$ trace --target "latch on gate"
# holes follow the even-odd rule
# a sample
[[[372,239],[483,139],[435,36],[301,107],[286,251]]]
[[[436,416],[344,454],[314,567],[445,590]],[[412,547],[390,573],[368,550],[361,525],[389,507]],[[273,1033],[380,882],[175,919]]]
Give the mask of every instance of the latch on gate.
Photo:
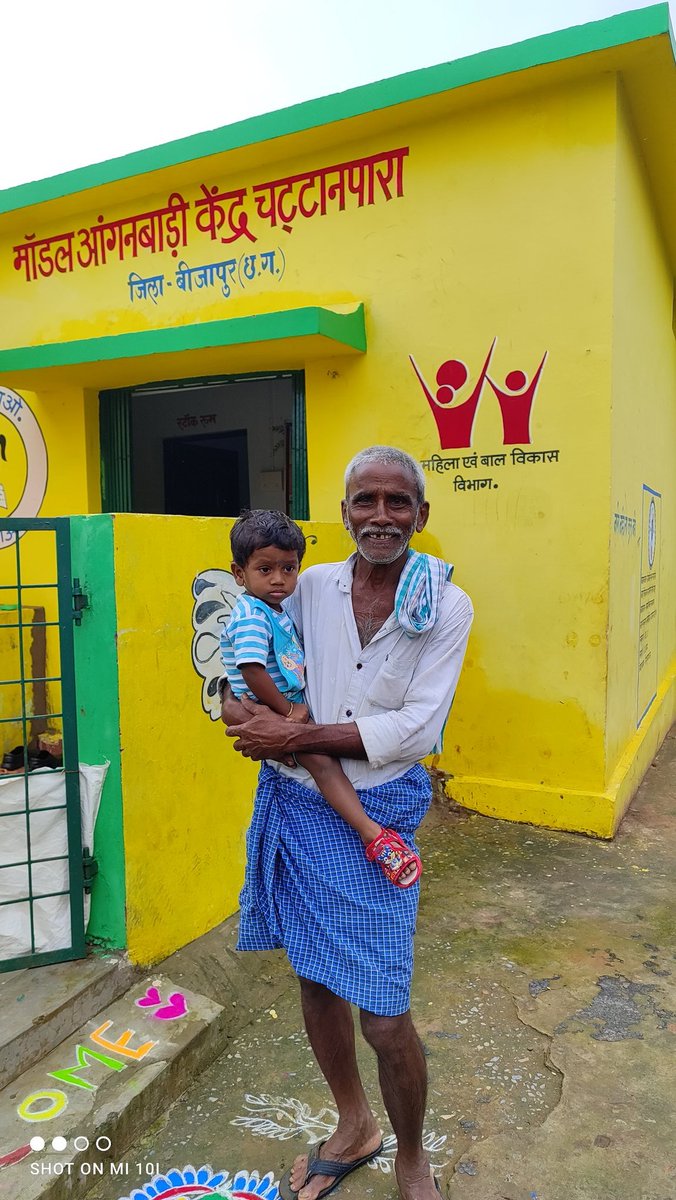
[[[93,881],[99,869],[97,860],[89,853],[89,847],[83,847],[83,885],[85,893],[91,893]]]
[[[74,578],[72,591],[73,603],[73,619],[76,624],[80,625],[82,621],[82,610],[89,608],[89,599],[86,593],[82,591],[79,578]]]

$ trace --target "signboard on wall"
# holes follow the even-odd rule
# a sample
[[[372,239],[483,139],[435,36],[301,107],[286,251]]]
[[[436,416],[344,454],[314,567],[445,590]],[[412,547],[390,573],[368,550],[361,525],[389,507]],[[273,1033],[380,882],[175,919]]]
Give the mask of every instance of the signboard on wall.
[[[559,463],[559,448],[532,449],[531,416],[548,355],[545,349],[530,376],[521,368],[500,369],[497,335],[492,341],[476,378],[472,379],[467,365],[461,358],[451,358],[442,362],[435,374],[435,387],[430,386],[412,354],[409,359],[435,421],[440,450],[453,453],[439,454],[436,449],[420,463],[425,471],[444,476],[449,472],[453,493],[461,493],[498,489],[503,481],[505,469],[544,466]],[[498,406],[502,425],[502,444],[484,455],[472,450],[476,418],[480,404],[487,400]]]
[[[46,491],[48,474],[48,462],[45,441],[39,423],[25,399],[15,392],[0,386],[0,517],[33,518],[39,515]],[[13,545],[16,539],[16,533],[0,530],[0,550]]]
[[[410,147],[389,148],[338,163],[323,164],[304,171],[246,185],[236,179],[224,183],[209,178],[194,190],[176,191],[147,203],[143,211],[108,212],[79,218],[72,227],[27,232],[9,248],[12,276],[29,289],[48,281],[50,288],[72,276],[88,279],[102,268],[116,268],[110,300],[115,308],[133,308],[149,315],[160,306],[192,312],[204,302],[229,300],[279,285],[285,276],[292,232],[317,218],[375,206],[404,196],[404,166]]]
[[[644,484],[642,488],[641,559],[639,606],[638,666],[637,695],[637,727],[641,724],[656,697],[658,681],[659,573],[661,518],[661,494]]]

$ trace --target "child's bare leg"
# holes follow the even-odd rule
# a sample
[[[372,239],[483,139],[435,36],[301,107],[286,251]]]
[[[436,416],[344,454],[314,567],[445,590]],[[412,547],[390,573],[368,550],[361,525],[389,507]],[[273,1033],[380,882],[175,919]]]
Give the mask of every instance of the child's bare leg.
[[[381,834],[382,826],[369,818],[365,812],[357,794],[345,775],[338,761],[327,756],[302,753],[296,756],[299,764],[306,768],[313,777],[324,797],[331,806],[359,835],[365,846]],[[416,867],[412,864],[403,871],[400,877],[401,884],[405,886],[410,875],[415,874]]]
[[[382,827],[367,816],[356,792],[346,777],[338,760],[324,755],[301,753],[296,756],[299,763],[311,774],[328,803],[359,835],[365,845],[369,844],[380,834]]]

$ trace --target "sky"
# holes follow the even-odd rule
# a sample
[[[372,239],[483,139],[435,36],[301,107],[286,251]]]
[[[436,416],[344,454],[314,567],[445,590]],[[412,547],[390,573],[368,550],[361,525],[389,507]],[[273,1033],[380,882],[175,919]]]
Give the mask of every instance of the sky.
[[[0,44],[2,48],[3,121],[0,127],[0,189],[58,173],[355,86],[559,29],[600,19],[631,8],[647,7],[641,0],[191,0],[31,0],[0,0]],[[672,25],[676,20],[676,0],[670,0]]]

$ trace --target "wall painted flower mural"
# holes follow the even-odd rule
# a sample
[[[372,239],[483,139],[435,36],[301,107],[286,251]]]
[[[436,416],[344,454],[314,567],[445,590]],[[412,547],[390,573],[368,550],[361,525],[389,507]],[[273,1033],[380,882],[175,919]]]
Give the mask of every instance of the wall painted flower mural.
[[[241,590],[230,571],[214,568],[201,571],[194,580],[192,587],[193,600],[192,623],[194,631],[191,650],[194,669],[203,681],[201,698],[203,710],[214,721],[220,720],[220,706],[217,691],[218,680],[222,672],[220,653],[220,630],[228,621],[235,602]]]

